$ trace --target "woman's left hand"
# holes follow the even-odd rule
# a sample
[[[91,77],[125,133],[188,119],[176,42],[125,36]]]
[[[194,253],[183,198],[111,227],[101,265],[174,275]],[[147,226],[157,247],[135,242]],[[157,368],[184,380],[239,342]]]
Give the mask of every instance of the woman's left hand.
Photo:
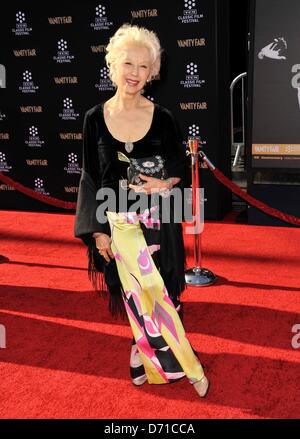
[[[148,176],[143,174],[139,174],[139,177],[143,180],[145,180],[145,183],[141,185],[137,185],[129,184],[129,188],[133,189],[136,192],[140,192],[148,194],[156,192],[161,192],[166,190],[170,190],[173,186],[171,177],[170,179],[163,180],[153,177]]]

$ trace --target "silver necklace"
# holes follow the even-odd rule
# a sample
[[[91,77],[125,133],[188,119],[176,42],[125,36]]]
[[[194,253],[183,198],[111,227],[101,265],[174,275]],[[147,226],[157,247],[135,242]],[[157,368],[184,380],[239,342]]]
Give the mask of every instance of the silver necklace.
[[[133,150],[134,146],[134,144],[132,142],[128,141],[129,142],[125,142],[125,148],[128,153],[129,153]]]

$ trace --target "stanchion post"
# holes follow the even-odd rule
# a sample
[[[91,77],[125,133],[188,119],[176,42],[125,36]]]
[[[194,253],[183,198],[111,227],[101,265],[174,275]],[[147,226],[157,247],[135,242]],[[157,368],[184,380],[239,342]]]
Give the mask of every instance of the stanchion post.
[[[201,204],[205,202],[201,198],[201,191],[199,175],[199,157],[200,153],[199,148],[199,140],[196,138],[189,138],[188,145],[187,155],[190,155],[191,160],[192,200],[192,215],[194,224],[198,225],[204,223],[204,218],[201,218]],[[213,272],[201,266],[201,260],[202,256],[201,249],[201,233],[203,232],[196,227],[194,229],[194,267],[185,271],[185,278],[186,284],[194,286],[207,286],[213,284],[217,278]]]

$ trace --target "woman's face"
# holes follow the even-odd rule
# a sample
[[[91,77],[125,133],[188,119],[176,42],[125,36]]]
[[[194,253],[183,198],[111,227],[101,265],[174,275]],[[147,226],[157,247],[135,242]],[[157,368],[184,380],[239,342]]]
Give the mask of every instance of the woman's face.
[[[150,54],[148,49],[144,47],[134,46],[129,46],[124,49],[124,52],[120,58],[120,60],[117,64],[116,69],[116,76],[115,81],[119,91],[131,94],[139,93],[143,89],[147,79],[150,79],[151,73],[151,67],[152,67]]]

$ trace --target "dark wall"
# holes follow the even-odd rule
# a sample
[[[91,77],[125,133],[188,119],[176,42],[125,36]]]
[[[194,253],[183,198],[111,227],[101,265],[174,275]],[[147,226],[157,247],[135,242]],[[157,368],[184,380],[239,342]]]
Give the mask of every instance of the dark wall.
[[[166,54],[166,62],[163,66],[160,81],[155,81],[146,91],[146,96],[169,108],[179,122],[185,139],[192,135],[199,135],[211,160],[227,175],[230,170],[230,148],[228,116],[229,112],[228,0],[170,0],[166,1],[150,0],[102,0],[100,4],[97,0],[63,0],[59,2],[39,3],[32,1],[11,0],[0,14],[0,64],[7,66],[7,89],[0,89],[0,170],[13,179],[43,195],[49,195],[64,201],[76,202],[81,166],[81,133],[84,111],[98,103],[106,100],[115,92],[109,81],[104,61],[105,47],[110,37],[122,23],[127,22],[145,26],[157,32]],[[205,212],[208,218],[219,219],[231,208],[231,201],[209,170],[203,170],[207,201]],[[0,184],[0,208],[12,209],[58,211],[54,207],[25,196],[6,185]]]
[[[230,0],[230,71],[230,76],[232,81],[237,75],[247,70],[247,45],[248,23],[249,0]]]
[[[262,202],[285,213],[300,217],[300,200],[300,132],[299,117],[300,113],[299,100],[300,81],[299,68],[300,59],[299,54],[299,21],[300,7],[299,0],[289,0],[287,8],[285,0],[252,0],[251,48],[249,58],[249,125],[247,145],[247,160],[248,192]],[[248,220],[250,224],[273,225],[287,226],[288,224],[262,212],[251,206],[248,210]]]

